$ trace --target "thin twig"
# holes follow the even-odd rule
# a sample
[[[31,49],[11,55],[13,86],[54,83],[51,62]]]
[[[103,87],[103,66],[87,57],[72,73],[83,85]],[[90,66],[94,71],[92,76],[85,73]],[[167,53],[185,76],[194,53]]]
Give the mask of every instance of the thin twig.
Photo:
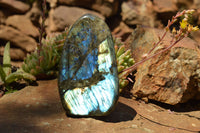
[[[164,29],[166,30],[162,37],[160,38],[159,39],[159,40],[147,54],[145,54],[145,57],[140,61],[136,63],[132,66],[128,68],[127,68],[120,72],[121,73],[123,73],[123,76],[126,76],[137,68],[137,66],[154,57],[160,54],[165,52],[171,48],[180,41],[184,38],[188,36],[189,35],[191,31],[196,31],[200,29],[198,27],[194,27],[191,25],[187,23],[188,19],[187,15],[190,14],[191,14],[195,11],[193,10],[185,10],[181,12],[178,12],[174,17],[173,15],[171,22],[169,19],[167,27]],[[176,22],[179,17],[180,17],[183,16],[185,17],[180,24],[180,28],[179,31],[173,31],[173,35],[170,45],[164,49],[152,55],[150,55],[155,48],[162,42],[167,33],[174,22]]]
[[[178,17],[182,16],[185,12],[186,11],[180,12],[182,13],[178,12],[174,18],[173,16],[171,22],[169,19],[168,24],[165,30],[166,30],[164,34],[163,35],[159,40],[147,54],[147,56],[150,55],[153,50],[159,45],[166,35],[168,31],[172,24],[176,21]]]
[[[45,18],[46,8],[46,0],[44,0],[42,6],[43,7],[41,15],[42,16],[42,20],[39,30],[40,35],[39,36],[38,50],[37,51],[39,56],[40,56],[40,52],[42,48],[43,45],[42,40],[43,37],[45,32],[45,24],[46,16]]]
[[[139,65],[152,58],[160,54],[165,52],[171,48],[176,44],[184,38],[182,37],[178,39],[173,43],[163,50],[162,50],[155,54],[143,59],[143,60],[140,61],[136,63],[132,66],[123,70],[122,72],[128,71],[126,72],[129,73],[135,70],[137,67]]]

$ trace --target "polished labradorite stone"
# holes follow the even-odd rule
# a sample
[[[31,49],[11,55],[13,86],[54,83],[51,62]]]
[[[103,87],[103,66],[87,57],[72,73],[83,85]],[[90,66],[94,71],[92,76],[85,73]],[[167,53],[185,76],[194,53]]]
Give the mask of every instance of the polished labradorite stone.
[[[97,17],[93,15],[85,15],[76,21],[69,31],[63,49],[59,73],[59,81],[58,79],[60,97],[64,108],[68,115],[93,116],[101,116],[106,115],[111,112],[116,104],[118,97],[119,90],[118,85],[118,77],[116,61],[113,41],[111,33],[108,27],[104,21]]]

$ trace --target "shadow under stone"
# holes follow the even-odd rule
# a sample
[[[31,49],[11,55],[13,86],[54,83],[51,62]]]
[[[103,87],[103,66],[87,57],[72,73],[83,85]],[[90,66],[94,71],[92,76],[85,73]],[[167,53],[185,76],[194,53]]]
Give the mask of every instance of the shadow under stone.
[[[74,119],[78,118],[76,119],[83,118],[93,118],[97,120],[102,120],[100,121],[115,123],[125,121],[129,121],[133,120],[137,113],[135,110],[127,105],[120,102],[119,101],[114,110],[115,111],[112,111],[109,115],[105,116],[94,116],[96,117],[88,116],[75,116],[67,115],[66,113],[67,117],[76,118]]]
[[[160,102],[153,100],[149,100],[149,102],[157,105],[161,107],[166,109],[170,109],[171,111],[180,112],[184,112],[199,111],[200,109],[200,100],[189,100],[189,101],[185,103],[181,103],[174,105],[172,105]]]
[[[95,119],[100,120],[105,122],[109,122],[114,123],[125,121],[129,121],[133,120],[137,113],[135,110],[127,105],[120,102],[119,101],[114,111],[109,114],[108,116],[96,117],[95,118]]]
[[[61,103],[47,103],[52,105],[51,106],[37,105],[31,105],[31,106],[27,108],[26,105],[27,104],[19,104],[11,103],[7,103],[2,109],[0,106],[0,133],[38,133],[42,132],[45,133],[49,132],[47,130],[46,132],[45,125],[41,125],[41,120],[44,121],[46,121],[53,116],[57,115],[61,116],[59,115],[63,112],[62,111]]]

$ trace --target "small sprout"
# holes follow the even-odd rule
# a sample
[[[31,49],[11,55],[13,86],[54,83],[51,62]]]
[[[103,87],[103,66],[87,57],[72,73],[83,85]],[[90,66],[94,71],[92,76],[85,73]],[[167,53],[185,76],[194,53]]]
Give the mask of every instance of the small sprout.
[[[187,19],[184,18],[180,23],[180,28],[182,29],[186,29],[188,25]]]
[[[125,51],[125,46],[123,45],[118,49],[117,53],[117,57],[121,56]]]
[[[124,61],[124,59],[120,59],[118,62],[118,65],[122,65]]]
[[[198,31],[199,30],[198,26],[194,26],[196,27],[192,27],[192,31]]]
[[[193,28],[195,28],[191,25],[188,26],[188,30],[189,32],[193,31]]]
[[[176,34],[177,32],[175,27],[173,27],[172,32],[172,34]]]
[[[189,9],[191,10],[186,10],[185,13],[188,14],[192,14],[196,11],[193,9]]]
[[[144,54],[143,53],[142,58],[146,58],[148,55],[149,54]]]
[[[185,14],[184,16],[185,18],[183,20],[187,21],[189,17],[188,18],[188,14]]]
[[[118,66],[117,69],[118,67],[118,72],[120,72],[126,67],[122,66]]]
[[[119,76],[118,74],[119,79],[119,83],[120,91],[121,93],[123,89],[128,85],[129,81],[128,79],[127,81],[127,77],[129,74],[129,72],[121,72],[125,69],[131,66],[136,62],[134,60],[131,56],[131,50],[129,49],[130,50],[125,50],[125,46],[123,42],[120,42],[122,41],[118,38],[116,38],[114,39],[115,45],[115,51],[117,59],[117,65]]]
[[[167,33],[169,31],[169,27],[166,27],[165,30]]]
[[[175,22],[179,20],[175,18],[173,22],[175,23]]]
[[[40,51],[40,55],[38,55],[38,51],[37,48],[34,52],[27,56],[23,63],[22,68],[25,72],[29,73],[35,76],[39,79],[44,78],[55,77],[57,73],[58,69],[58,65],[60,60],[62,47],[64,43],[63,39],[64,40],[65,40],[67,35],[66,32],[68,31],[64,31],[63,33],[49,37],[48,35],[45,40],[44,38],[43,40],[43,44]]]
[[[10,55],[10,43],[7,43],[4,50],[3,61],[3,66],[0,66],[0,82],[2,82],[1,84],[3,87],[2,91],[3,90],[5,92],[14,92],[15,90],[15,88],[10,85],[11,83],[16,82],[23,79],[24,80],[29,81],[33,81],[37,79],[32,75],[23,71],[24,70],[19,69],[15,72],[12,73],[11,71],[11,67],[10,60],[11,62]]]

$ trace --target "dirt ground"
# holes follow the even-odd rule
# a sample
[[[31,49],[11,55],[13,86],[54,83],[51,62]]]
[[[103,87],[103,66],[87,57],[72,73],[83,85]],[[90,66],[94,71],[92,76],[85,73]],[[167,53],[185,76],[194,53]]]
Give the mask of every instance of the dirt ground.
[[[131,133],[129,132],[145,133],[199,133],[200,129],[200,109],[199,102],[197,101],[190,102],[190,104],[183,104],[175,106],[171,106],[154,102],[145,103],[144,101],[131,99],[123,97],[120,97],[117,105],[115,110],[109,115],[104,117],[90,118],[75,118],[66,116],[65,112],[62,107],[59,96],[58,91],[57,84],[57,80],[50,80],[46,81],[38,81],[38,86],[29,86],[17,92],[5,95],[0,99],[0,132],[5,133],[73,133]]]

